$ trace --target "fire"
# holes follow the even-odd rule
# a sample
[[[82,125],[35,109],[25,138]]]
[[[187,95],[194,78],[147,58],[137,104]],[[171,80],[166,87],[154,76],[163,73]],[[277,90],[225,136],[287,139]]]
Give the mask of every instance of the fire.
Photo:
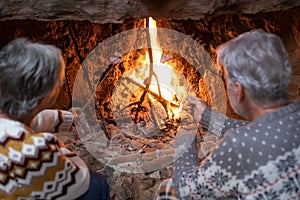
[[[172,66],[169,65],[161,62],[161,59],[163,55],[163,52],[159,45],[157,37],[157,28],[156,21],[151,17],[149,17],[149,30],[151,49],[152,51],[153,69],[157,76],[157,83],[153,78],[150,87],[151,91],[156,92],[154,93],[159,94],[159,85],[161,91],[160,91],[163,98],[170,102],[176,102],[176,91],[173,87],[172,83],[177,79],[176,73],[174,73]],[[180,106],[176,108],[169,106],[168,105],[169,113],[167,113],[175,118],[175,119],[180,117],[179,115],[181,110],[181,106],[177,105]],[[146,55],[146,60],[149,65],[150,63],[149,52]]]
[[[153,17],[149,17],[149,28],[150,42],[153,55],[153,63],[155,64],[159,64],[162,56],[162,51],[159,45],[158,46],[157,35],[157,30],[156,21],[151,18]],[[148,55],[149,57],[149,54]]]
[[[167,116],[175,120],[180,119],[181,103],[180,99],[183,99],[183,93],[178,85],[179,80],[177,73],[173,69],[173,67],[165,62],[160,61],[165,60],[163,51],[160,47],[157,35],[157,30],[156,21],[150,17],[149,20],[149,40],[148,40],[150,48],[146,55],[142,56],[138,59],[139,66],[135,67],[134,69],[127,72],[123,75],[134,82],[133,90],[134,95],[139,101],[142,97],[140,92],[141,90],[145,91],[148,90],[147,94],[147,98],[150,99],[153,104],[164,104],[163,106],[165,109]],[[151,73],[151,66],[153,71]],[[149,87],[147,89],[147,82]]]

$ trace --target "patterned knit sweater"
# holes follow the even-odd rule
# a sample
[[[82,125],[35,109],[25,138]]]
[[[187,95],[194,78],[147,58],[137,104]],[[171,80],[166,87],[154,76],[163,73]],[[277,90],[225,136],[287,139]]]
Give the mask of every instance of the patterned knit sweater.
[[[60,148],[57,139],[53,134],[44,132],[40,133],[36,133],[30,128],[18,122],[6,119],[0,119],[0,199],[65,199],[69,200],[78,197],[87,191],[89,184],[89,172],[87,167],[83,161],[77,156],[73,154],[66,149]]]
[[[232,120],[207,108],[203,114],[203,118],[210,116],[211,120],[210,123],[202,124],[207,130],[216,131],[220,130],[223,133],[228,130],[220,141],[212,155],[199,166],[197,158],[197,153],[193,134],[188,134],[189,130],[185,130],[185,133],[180,136],[177,142],[177,148],[182,150],[182,146],[186,146],[182,154],[178,154],[179,150],[177,150],[173,179],[174,185],[181,199],[224,199],[228,200],[232,199],[275,200],[285,200],[300,199],[300,102],[295,102],[275,112],[266,114],[258,119],[254,122],[248,123]]]

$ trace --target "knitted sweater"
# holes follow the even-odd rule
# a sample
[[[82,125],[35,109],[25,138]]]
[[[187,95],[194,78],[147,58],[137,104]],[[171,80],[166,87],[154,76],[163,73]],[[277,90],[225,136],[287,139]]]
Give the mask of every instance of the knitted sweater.
[[[30,127],[34,129],[37,132],[45,132],[56,133],[60,132],[69,131],[73,122],[73,116],[72,112],[67,111],[63,110],[45,109],[36,115],[34,119],[31,122]]]
[[[6,119],[0,119],[0,199],[75,199],[87,191],[89,184],[89,171],[85,163],[77,156],[73,154],[66,149],[60,147],[57,139],[52,133],[41,132],[37,133],[31,128],[19,122]]]
[[[208,123],[203,122],[202,126],[209,130],[220,131],[225,134],[211,156],[199,166],[195,144],[194,135],[188,133],[182,134],[177,141],[177,148],[181,147],[187,141],[193,141],[185,150],[182,154],[178,155],[175,162],[173,181],[180,199],[245,199],[264,200],[270,199],[275,200],[300,199],[300,102],[295,102],[277,111],[265,115],[251,123],[247,123],[230,119],[209,109],[205,110],[202,117],[205,118],[210,117],[211,121]]]

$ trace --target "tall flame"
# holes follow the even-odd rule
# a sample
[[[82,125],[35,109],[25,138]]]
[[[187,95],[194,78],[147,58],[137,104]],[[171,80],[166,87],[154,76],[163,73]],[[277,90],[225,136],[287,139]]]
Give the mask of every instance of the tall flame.
[[[157,76],[159,85],[163,87],[160,88],[167,91],[162,92],[164,99],[165,97],[168,101],[172,101],[173,95],[174,97],[174,92],[172,91],[171,84],[172,79],[174,78],[173,75],[174,74],[171,66],[164,64],[160,62],[162,55],[162,50],[159,45],[158,43],[157,34],[157,30],[156,21],[151,17],[149,17],[149,29],[150,41],[152,53],[153,65],[153,69]],[[153,79],[150,87],[152,91],[158,93],[158,88],[157,83]],[[146,56],[147,62],[149,65],[150,61],[150,60],[148,52]]]
[[[159,64],[162,55],[162,51],[159,45],[158,46],[157,35],[157,30],[156,21],[151,17],[149,17],[149,28],[150,42],[152,50],[153,56],[153,63],[155,64]]]
[[[163,53],[158,43],[157,34],[157,30],[156,21],[151,17],[149,17],[149,30],[151,49],[152,51],[153,69],[157,76],[158,82],[158,83],[153,80],[150,86],[150,89],[154,92],[158,94],[158,84],[159,82],[162,97],[169,101],[169,102],[173,102],[176,94],[172,86],[172,82],[174,82],[174,79],[177,79],[175,74],[171,66],[167,64],[161,63],[161,60]],[[168,113],[173,115],[175,119],[176,118],[180,116],[179,115],[181,108],[174,109],[169,106],[169,110],[171,108],[173,113]],[[147,52],[146,58],[147,63],[151,63],[150,62],[149,54]]]
[[[146,52],[146,57],[141,60],[141,66],[137,67],[132,71],[127,72],[129,77],[133,80],[140,84],[145,84],[146,78],[150,76],[150,62],[152,61],[153,72],[155,73],[155,77],[153,76],[150,83],[149,88],[155,94],[159,95],[169,103],[167,110],[169,116],[173,117],[175,119],[179,119],[180,117],[181,106],[179,101],[177,100],[182,98],[182,93],[178,86],[178,75],[173,71],[173,67],[166,62],[162,63],[161,59],[163,55],[163,51],[160,46],[158,41],[156,21],[149,17],[149,32],[150,46],[152,58],[151,60],[149,52]],[[149,96],[155,103],[156,98]],[[146,27],[146,19],[144,23]]]

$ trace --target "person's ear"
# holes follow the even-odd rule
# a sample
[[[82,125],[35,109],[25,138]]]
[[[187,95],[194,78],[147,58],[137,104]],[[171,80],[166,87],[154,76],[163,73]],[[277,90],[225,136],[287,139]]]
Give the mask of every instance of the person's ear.
[[[246,98],[246,94],[245,93],[244,88],[241,83],[237,82],[234,83],[234,88],[236,96],[237,102],[240,103]]]

